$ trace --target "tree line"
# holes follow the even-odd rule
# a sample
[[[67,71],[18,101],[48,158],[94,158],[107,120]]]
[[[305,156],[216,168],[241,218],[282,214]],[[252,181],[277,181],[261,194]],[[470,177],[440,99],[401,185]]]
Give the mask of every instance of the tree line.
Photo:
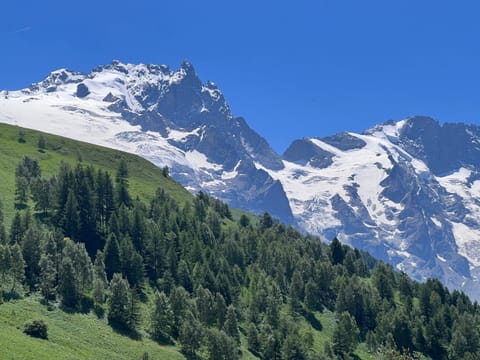
[[[255,221],[244,214],[235,222],[227,205],[200,192],[184,204],[179,204],[160,187],[148,204],[130,195],[127,163],[121,160],[115,175],[81,163],[72,166],[63,162],[54,176],[44,178],[37,160],[25,156],[16,170],[15,206],[17,211],[7,231],[0,211],[0,282],[3,300],[39,293],[46,306],[58,306],[75,311],[93,311],[100,317],[105,317],[113,327],[132,336],[138,336],[143,328],[152,339],[164,344],[178,344],[186,356],[213,359],[238,359],[245,348],[260,359],[350,359],[361,341],[376,358],[395,359],[477,359],[480,353],[479,306],[460,291],[449,292],[438,280],[430,279],[423,284],[412,281],[404,274],[360,251],[341,244],[336,238],[327,246],[317,238],[303,235],[291,227],[279,223],[266,213]],[[315,348],[314,343],[323,326],[316,316],[322,312],[333,312],[337,318],[333,336],[322,349]]]

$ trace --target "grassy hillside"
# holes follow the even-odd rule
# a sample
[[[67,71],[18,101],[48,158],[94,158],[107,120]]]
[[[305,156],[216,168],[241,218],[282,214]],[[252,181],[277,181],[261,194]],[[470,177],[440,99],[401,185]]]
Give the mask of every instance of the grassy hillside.
[[[130,174],[130,191],[133,197],[138,196],[143,200],[149,200],[153,195],[158,187],[164,188],[168,194],[181,203],[192,197],[190,193],[170,178],[165,178],[158,167],[146,160],[138,156],[118,151],[28,129],[21,129],[15,126],[0,124],[0,179],[0,199],[4,205],[6,224],[9,224],[14,212],[14,205],[13,192],[15,184],[15,168],[24,156],[28,156],[38,159],[44,175],[49,176],[56,172],[62,160],[73,165],[80,161],[108,171],[115,175],[120,158],[124,158],[127,163]],[[37,145],[41,135],[45,140],[46,146],[45,150],[40,150]],[[24,142],[19,142],[19,131],[24,132]]]
[[[66,359],[70,360],[79,359],[123,359],[127,360],[140,359],[146,351],[151,359],[185,359],[174,346],[161,346],[149,339],[135,340],[117,333],[104,320],[100,320],[93,314],[70,314],[58,309],[48,311],[46,306],[40,305],[39,300],[28,296],[25,300],[14,301],[0,305],[0,338],[1,358],[7,360],[13,359],[34,360]],[[49,340],[37,339],[26,335],[22,332],[24,323],[32,319],[43,319],[48,325]]]

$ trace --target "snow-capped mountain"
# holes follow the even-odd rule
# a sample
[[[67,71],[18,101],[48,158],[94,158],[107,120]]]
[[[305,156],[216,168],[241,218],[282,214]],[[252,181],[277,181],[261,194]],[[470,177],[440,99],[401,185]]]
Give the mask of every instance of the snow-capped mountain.
[[[281,157],[272,150],[267,142],[250,128],[243,118],[233,116],[221,92],[213,82],[202,83],[189,62],[185,61],[177,71],[171,70],[168,66],[123,64],[116,60],[110,65],[97,67],[87,75],[63,69],[53,72],[44,80],[20,91],[1,91],[0,96],[0,121],[69,137],[134,153],[146,158],[159,166],[169,166],[172,176],[193,192],[202,190],[225,200],[233,206],[257,212],[266,211],[287,222],[293,222],[288,200],[280,182],[275,180],[264,170],[257,167],[256,163],[269,170],[280,170],[283,166]]]
[[[343,241],[370,252],[420,280],[431,276],[439,278],[449,287],[463,290],[480,300],[480,127],[461,124],[440,124],[429,117],[415,117],[379,125],[360,134],[342,133],[323,138],[306,138],[294,141],[282,156],[275,153],[264,139],[252,130],[242,118],[233,116],[221,92],[212,82],[202,83],[190,63],[184,62],[177,71],[166,66],[125,64],[115,61],[111,65],[97,67],[88,74],[77,73],[64,69],[53,72],[44,80],[20,91],[1,91],[0,96],[0,122],[36,129],[138,154],[161,166],[169,166],[172,176],[193,192],[203,190],[226,201],[233,206],[258,212],[268,211],[276,217],[328,240],[336,236]]]
[[[324,138],[310,138],[294,141],[284,154],[284,168],[280,170],[267,170],[273,177],[282,183],[299,226],[309,232],[323,234],[327,239],[337,235],[340,240],[367,251],[379,258],[386,260],[420,281],[430,277],[440,278],[448,287],[463,290],[476,298],[480,298],[480,287],[478,281],[480,263],[480,127],[461,124],[447,124],[440,126],[438,122],[428,117],[413,117],[406,120],[379,125],[361,134],[343,133]]]

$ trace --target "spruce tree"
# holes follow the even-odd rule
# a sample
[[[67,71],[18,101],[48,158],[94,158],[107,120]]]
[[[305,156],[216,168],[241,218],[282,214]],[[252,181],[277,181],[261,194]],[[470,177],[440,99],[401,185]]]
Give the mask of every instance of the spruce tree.
[[[122,268],[121,264],[120,251],[118,241],[116,236],[112,232],[109,236],[106,242],[104,251],[104,255],[105,269],[108,279],[112,279],[114,273],[121,273]]]
[[[40,282],[39,284],[41,293],[47,305],[50,300],[54,299],[55,293],[55,289],[57,273],[56,268],[52,259],[52,255],[46,254],[42,254],[40,260],[39,264],[40,268]]]
[[[108,318],[109,322],[112,326],[120,328],[130,330],[129,317],[129,285],[126,279],[123,279],[120,273],[115,273],[112,278],[109,288],[110,296],[107,302],[108,306]]]
[[[151,322],[150,323],[150,333],[155,340],[163,342],[169,342],[172,332],[172,328],[174,321],[174,315],[171,309],[169,301],[165,293],[161,292],[156,292],[154,296],[154,301],[152,311],[150,315]]]
[[[200,348],[204,334],[203,333],[203,327],[197,319],[193,316],[191,312],[188,312],[185,317],[180,328],[179,339],[181,346],[182,352],[189,357],[195,357],[197,352]]]
[[[61,297],[63,305],[68,308],[76,308],[79,302],[80,298],[80,292],[78,288],[75,270],[72,261],[69,257],[64,256],[61,263],[59,274],[59,283],[58,292]]]
[[[354,318],[347,312],[344,312],[340,314],[339,313],[337,325],[334,331],[333,338],[333,351],[338,355],[344,357],[348,355],[354,351],[358,343],[359,332],[360,333]]]
[[[12,285],[11,292],[15,292],[17,286],[23,282],[25,278],[25,274],[26,264],[24,260],[21,248],[17,242],[10,247],[11,265],[11,269],[10,271],[12,279]]]
[[[226,318],[224,325],[224,330],[227,335],[234,339],[239,345],[240,341],[240,336],[238,324],[236,311],[233,305],[229,305],[227,309]]]
[[[128,189],[129,185],[128,176],[128,170],[126,160],[122,159],[119,164],[117,171],[116,178],[116,202],[118,207],[123,205],[127,207],[131,207],[131,198]]]

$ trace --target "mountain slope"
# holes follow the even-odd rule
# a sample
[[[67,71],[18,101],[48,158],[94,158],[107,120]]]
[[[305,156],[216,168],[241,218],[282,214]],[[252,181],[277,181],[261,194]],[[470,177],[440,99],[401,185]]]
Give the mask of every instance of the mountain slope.
[[[192,192],[203,190],[237,207],[259,213],[267,211],[285,222],[295,224],[303,230],[331,239],[337,235],[342,241],[367,250],[421,281],[433,275],[452,287],[461,289],[478,299],[480,295],[478,280],[480,254],[479,161],[480,128],[461,124],[442,125],[429,117],[416,117],[375,126],[362,134],[342,133],[322,138],[307,138],[294,141],[282,156],[275,153],[264,139],[250,128],[244,119],[233,115],[222,93],[213,82],[202,83],[191,64],[186,61],[175,71],[166,66],[125,64],[115,61],[109,65],[98,67],[88,74],[75,73],[64,69],[53,72],[43,81],[20,91],[2,91],[0,98],[0,122],[41,130],[137,154],[162,167],[169,166],[172,176]]]
[[[265,140],[248,127],[244,119],[233,116],[220,90],[211,81],[203,85],[190,63],[186,62],[176,71],[171,71],[167,66],[123,64],[115,60],[111,65],[97,67],[89,74],[80,74],[64,69],[53,72],[43,81],[20,91],[3,91],[0,95],[0,122],[4,122],[90,142],[137,154],[162,167],[170,166],[172,176],[193,192],[204,190],[228,202],[233,206],[259,212],[267,210],[286,222],[292,222],[293,218],[282,185],[254,165],[256,161],[268,169],[280,169],[283,165],[280,157],[273,151]]]
[[[157,188],[161,187],[180,203],[193,199],[191,194],[171,178],[165,177],[160,169],[148,161],[136,155],[118,152],[106,147],[98,146],[28,129],[22,129],[24,142],[18,142],[20,128],[0,123],[0,176],[2,180],[0,184],[0,199],[3,203],[6,223],[9,224],[14,212],[14,202],[12,190],[15,186],[15,170],[18,164],[24,156],[37,158],[45,176],[51,176],[56,172],[61,162],[67,162],[74,166],[79,160],[83,162],[113,173],[117,170],[119,160],[124,158],[131,172],[136,175],[130,180],[130,188],[133,195],[138,196],[143,200],[149,201],[154,195]],[[38,142],[41,135],[45,139],[46,150],[39,151]]]
[[[294,215],[302,228],[314,233],[319,233],[330,238],[336,235],[343,241],[369,251],[377,257],[388,261],[422,282],[428,277],[437,277],[452,288],[460,288],[477,298],[480,294],[478,283],[480,224],[478,197],[480,188],[478,180],[479,128],[460,124],[448,124],[441,126],[435,120],[425,117],[415,117],[399,122],[392,122],[374,127],[363,134],[345,133],[322,139],[316,138],[297,140],[285,153],[285,169],[268,172],[283,184],[290,201]]]

